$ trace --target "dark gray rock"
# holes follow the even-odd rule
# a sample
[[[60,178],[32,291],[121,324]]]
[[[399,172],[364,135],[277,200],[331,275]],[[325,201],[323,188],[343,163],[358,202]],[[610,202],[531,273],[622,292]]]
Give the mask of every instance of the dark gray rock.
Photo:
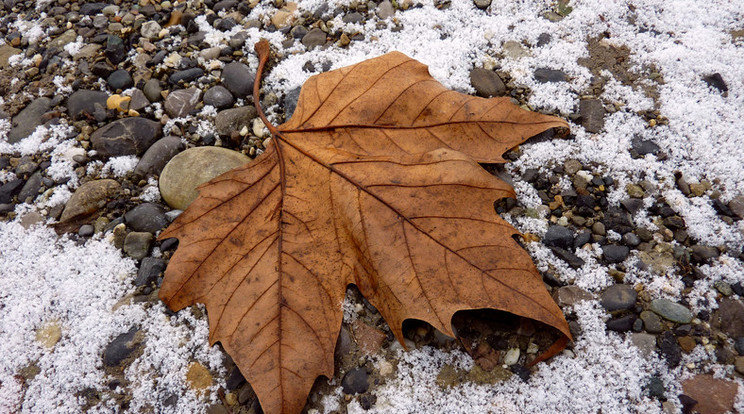
[[[650,333],[659,333],[664,330],[664,326],[661,319],[655,312],[649,311],[643,311],[640,315],[641,320],[643,321],[645,330]]]
[[[218,109],[223,109],[227,108],[232,107],[235,101],[234,98],[227,88],[221,85],[217,85],[208,89],[204,94],[203,100],[205,105],[210,105]]]
[[[195,80],[204,75],[204,71],[200,68],[190,68],[173,73],[169,78],[169,82],[172,84],[177,84],[182,81],[183,82],[190,82]]]
[[[720,73],[713,73],[715,74],[708,75],[703,78],[707,85],[716,89],[721,92],[725,92],[729,90],[726,83],[723,79]]]
[[[611,286],[603,292],[600,298],[600,303],[606,310],[611,312],[614,311],[628,309],[632,309],[635,305],[637,298],[637,293],[632,286],[620,284]]]
[[[629,253],[629,249],[627,246],[611,245],[602,246],[603,256],[608,262],[613,263],[620,263],[626,259]]]
[[[577,269],[581,267],[585,264],[584,260],[580,258],[573,253],[567,250],[557,247],[551,247],[551,251],[559,258],[569,264],[570,267]]]
[[[186,116],[193,110],[199,102],[201,97],[201,92],[198,88],[193,87],[185,89],[179,89],[171,92],[167,97],[164,104],[165,111],[173,118],[178,118]]]
[[[296,108],[300,93],[301,89],[299,86],[287,92],[283,100],[285,115],[285,119],[289,120],[294,112]]]
[[[120,69],[113,72],[108,76],[107,80],[109,87],[114,90],[131,88],[134,84],[133,80],[129,72],[123,69]]]
[[[345,23],[357,23],[363,20],[363,16],[359,13],[358,12],[355,12],[348,14],[343,17],[342,20]]]
[[[142,261],[135,280],[134,285],[138,287],[141,286],[146,286],[156,281],[158,276],[166,269],[167,264],[164,259],[151,257],[145,257]]]
[[[103,359],[104,365],[111,367],[117,366],[134,352],[141,343],[141,339],[137,338],[139,330],[136,328],[131,328],[129,331],[116,337],[113,341],[108,344],[103,353]]]
[[[299,26],[294,26],[290,31],[290,35],[295,39],[302,39],[309,31],[305,26],[297,25]]]
[[[256,109],[252,106],[244,106],[237,108],[227,109],[219,112],[215,119],[215,126],[218,133],[223,136],[230,136],[235,131],[239,131],[245,126],[250,129],[252,126],[252,120],[257,116]]]
[[[632,329],[633,325],[637,318],[637,315],[630,314],[608,320],[606,324],[607,329],[612,331],[621,332],[627,332]]]
[[[39,194],[42,184],[42,178],[41,173],[42,172],[38,171],[33,174],[28,179],[21,190],[18,194],[18,198],[19,202],[27,202],[31,203]]]
[[[657,340],[657,344],[661,351],[661,353],[669,366],[673,368],[679,365],[681,358],[681,350],[674,334],[670,331],[666,331],[660,335]]]
[[[12,202],[13,197],[19,193],[22,189],[24,184],[24,180],[20,178],[15,179],[0,185],[0,204],[8,204]]]
[[[735,349],[740,356],[744,356],[744,337],[740,337],[735,340],[734,345]]]
[[[106,103],[108,96],[105,92],[90,90],[78,90],[70,95],[67,102],[67,108],[68,114],[74,121],[88,116],[93,116],[97,106],[102,109],[106,109]]]
[[[584,230],[577,235],[575,239],[574,238],[573,248],[579,248],[586,244],[591,242],[592,234],[592,232],[588,230]]]
[[[237,367],[233,367],[231,371],[226,380],[226,389],[232,391],[237,389],[246,382],[245,378]]]
[[[115,35],[109,35],[106,42],[107,44],[104,52],[106,56],[111,62],[112,64],[117,65],[125,60],[128,52],[127,47],[123,40],[119,37]]]
[[[133,89],[130,96],[131,98],[128,108],[133,110],[138,111],[144,108],[150,104],[149,100],[140,89]]]
[[[91,3],[85,3],[80,6],[80,14],[85,15],[93,15],[98,14],[102,12],[103,8],[107,6],[107,4],[102,2],[95,2]]]
[[[563,71],[546,68],[537,68],[534,73],[535,80],[540,83],[545,83],[564,82],[567,80],[567,76]]]
[[[548,33],[542,33],[538,36],[536,45],[537,47],[541,47],[547,44],[552,40],[552,36]]]
[[[660,151],[660,147],[652,141],[648,140],[643,140],[639,137],[635,137],[631,142],[631,153],[632,155],[641,157],[649,154],[656,155]]]
[[[579,112],[581,116],[581,123],[587,132],[594,133],[599,133],[604,127],[604,121],[605,111],[600,99],[586,99],[580,101],[580,108]]]
[[[500,77],[493,71],[482,68],[473,68],[470,73],[470,81],[478,96],[485,97],[492,97],[503,96],[506,91],[506,87]]]
[[[8,135],[8,142],[12,144],[16,143],[30,135],[38,126],[42,124],[42,115],[50,110],[51,106],[51,99],[44,97],[36,99],[29,104],[12,119],[11,129]]]
[[[357,367],[346,373],[342,379],[341,385],[344,393],[347,394],[363,394],[369,389],[369,373],[365,367]]]
[[[137,164],[134,171],[134,176],[144,177],[151,175],[159,175],[164,167],[170,159],[178,153],[185,149],[185,146],[180,138],[175,136],[168,136],[157,141],[149,147]]]
[[[303,37],[301,41],[304,46],[308,49],[311,50],[317,47],[324,45],[326,41],[326,33],[318,28],[314,28]]]
[[[162,94],[161,96],[162,89],[158,80],[156,79],[149,79],[145,84],[143,88],[143,92],[144,94],[150,102],[159,102],[162,98]]]
[[[233,8],[237,5],[238,1],[236,0],[221,0],[223,1],[216,2],[212,8],[213,11],[216,12],[223,11],[223,10],[227,11]]]
[[[82,237],[91,237],[95,232],[95,228],[93,225],[87,224],[86,225],[82,225],[78,231],[78,235]]]
[[[153,203],[143,203],[128,211],[124,216],[127,226],[133,230],[139,232],[144,232],[155,233],[169,224],[163,208]]]
[[[548,229],[543,238],[543,243],[549,247],[558,247],[564,249],[568,249],[573,247],[574,237],[573,232],[569,229],[565,227],[557,225],[551,225]]]
[[[719,257],[719,252],[717,248],[711,246],[695,245],[691,247],[692,253],[692,257],[693,261],[701,263],[708,262],[712,259]]]
[[[623,243],[628,246],[630,247],[634,247],[638,246],[641,242],[641,239],[635,234],[631,232],[628,232],[622,236]]]
[[[634,214],[644,208],[644,203],[642,199],[632,198],[621,201],[622,206],[629,212],[632,214]]]
[[[649,380],[645,387],[645,388],[648,393],[650,397],[661,400],[665,399],[665,388],[664,384],[662,380],[658,375],[653,375]]]
[[[244,98],[250,96],[252,92],[254,80],[255,79],[254,75],[245,64],[238,62],[232,62],[226,65],[222,73],[222,84],[237,98]]]
[[[162,134],[160,123],[139,117],[129,117],[114,121],[96,130],[91,136],[90,140],[95,150],[103,157],[107,157],[127,155],[140,155],[150,147]]]

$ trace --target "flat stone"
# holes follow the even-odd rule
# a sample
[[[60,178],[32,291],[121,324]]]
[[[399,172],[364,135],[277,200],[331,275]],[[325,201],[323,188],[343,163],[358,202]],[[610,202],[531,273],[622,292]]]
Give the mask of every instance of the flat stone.
[[[701,414],[723,414],[729,412],[734,412],[734,405],[738,391],[738,386],[736,382],[723,379],[718,379],[709,374],[700,374],[682,382],[682,387],[684,394],[697,401],[697,404],[691,407],[693,411],[699,412]]]
[[[138,111],[144,108],[150,104],[149,100],[140,89],[133,89],[130,95],[131,101],[130,99],[128,108],[132,110]]]
[[[132,328],[127,332],[119,335],[110,342],[105,349],[103,355],[103,361],[105,366],[114,367],[120,365],[124,360],[132,354],[141,343],[142,337],[137,328]]]
[[[695,245],[691,247],[692,253],[692,259],[697,262],[708,262],[712,259],[719,257],[719,252],[717,248],[711,246]]]
[[[651,302],[649,309],[665,319],[676,323],[680,323],[684,324],[689,323],[692,319],[692,313],[684,306],[666,299],[656,299]]]
[[[656,349],[656,336],[646,333],[637,333],[633,332],[630,337],[631,341],[639,350],[644,357],[650,356],[654,354]]]
[[[208,369],[198,362],[192,362],[189,366],[186,377],[187,382],[191,388],[196,391],[203,391],[213,385],[213,378]]]
[[[386,338],[386,334],[380,330],[361,321],[358,319],[354,321],[353,326],[354,337],[361,351],[367,355],[374,355],[380,350]]]
[[[254,79],[254,75],[249,68],[245,64],[238,62],[231,62],[224,67],[222,74],[222,85],[226,88],[237,98],[246,98],[252,94]]]
[[[569,266],[575,269],[582,267],[585,263],[585,261],[577,256],[573,253],[565,249],[557,247],[551,247],[551,251],[559,258],[569,264]]]
[[[6,45],[0,46],[0,69],[4,69],[8,67],[9,58],[22,52],[22,50],[13,47],[8,44],[4,44]]]
[[[252,121],[257,115],[255,108],[252,106],[245,106],[237,108],[227,109],[219,112],[215,119],[215,126],[219,135],[225,136],[229,136],[234,132],[239,132],[243,127],[252,128]]]
[[[289,91],[288,91],[283,100],[285,115],[287,120],[289,120],[294,112],[296,108],[299,97],[301,91],[301,87],[297,87]]]
[[[180,118],[189,114],[196,106],[199,102],[201,97],[201,92],[198,88],[192,87],[193,88],[175,90],[170,93],[165,100],[164,107],[167,113],[173,118]]]
[[[35,334],[35,340],[39,343],[45,348],[49,350],[53,349],[56,344],[61,338],[62,332],[60,322],[57,320],[53,320],[47,322],[38,329]]]
[[[627,332],[632,329],[633,325],[637,318],[637,316],[633,314],[628,314],[611,319],[607,321],[606,326],[607,329],[612,331],[619,332]]]
[[[101,179],[87,182],[80,186],[73,194],[66,204],[59,221],[63,222],[78,216],[83,216],[94,213],[99,209],[105,206],[109,199],[117,195],[121,188],[120,184],[116,180],[110,179]]]
[[[580,107],[579,112],[581,116],[581,123],[587,132],[594,133],[599,133],[604,127],[604,121],[605,111],[600,99],[586,99],[580,101]]]
[[[627,246],[613,245],[606,245],[602,247],[603,257],[610,263],[620,263],[624,261],[628,257],[629,253],[629,249]]]
[[[102,12],[102,10],[108,5],[103,2],[93,2],[91,3],[85,3],[80,6],[80,14],[85,15],[94,15]]]
[[[157,141],[149,147],[137,164],[134,171],[134,176],[144,177],[151,175],[159,175],[168,161],[185,148],[185,146],[180,137],[174,136],[167,136]]]
[[[223,148],[207,146],[192,148],[182,152],[171,159],[162,171],[159,182],[159,186],[162,197],[168,205],[175,209],[185,210],[188,206],[198,195],[196,187],[229,170],[249,162],[250,158],[241,153]]]
[[[20,178],[17,178],[0,185],[0,204],[6,204],[11,203],[14,196],[18,194],[22,189],[24,185],[24,180]]]
[[[139,232],[133,231],[126,235],[122,249],[125,253],[136,260],[144,259],[148,253],[154,237],[152,233],[146,232]]]
[[[134,283],[135,286],[146,286],[156,281],[158,276],[166,270],[166,261],[160,258],[146,257],[143,258]]]
[[[131,210],[124,214],[124,218],[127,226],[135,231],[155,233],[168,225],[168,221],[164,213],[165,213],[162,207],[152,203],[144,203],[137,206]]]
[[[660,147],[652,141],[648,140],[643,140],[637,137],[631,141],[631,151],[633,155],[641,157],[649,154],[656,155],[660,151]]]
[[[218,109],[223,109],[227,108],[232,107],[235,101],[234,98],[228,89],[221,85],[217,85],[208,89],[205,93],[203,99],[205,105],[209,105],[213,106]]]
[[[345,23],[357,23],[363,20],[363,16],[359,13],[357,12],[353,12],[346,15],[341,20]]]
[[[68,97],[67,106],[68,115],[74,120],[83,119],[87,117],[92,117],[97,108],[101,108],[98,110],[105,110],[108,97],[107,93],[101,91],[89,90],[77,90]]]
[[[63,49],[66,45],[70,43],[75,42],[77,38],[77,32],[73,29],[69,29],[56,38],[50,41],[47,46],[49,48]]]
[[[204,71],[199,67],[182,70],[174,73],[169,77],[169,82],[172,84],[177,84],[180,82],[190,82],[195,80],[204,75]]]
[[[732,338],[737,338],[744,337],[744,301],[731,298],[723,298],[719,305],[718,316],[721,330],[727,334]]]
[[[326,41],[326,33],[318,28],[314,28],[309,32],[302,38],[301,42],[307,49],[311,50],[317,47],[324,45]]]
[[[600,298],[600,304],[609,312],[626,309],[631,309],[635,306],[637,298],[637,293],[633,287],[629,285],[619,284],[617,285],[612,285],[603,292]]]
[[[525,48],[521,42],[515,41],[505,41],[502,47],[504,54],[510,59],[517,60],[526,57],[531,56],[532,54],[529,49]],[[536,71],[536,76],[538,76],[537,73]]]
[[[11,129],[8,135],[8,143],[16,143],[32,134],[37,127],[42,124],[42,116],[51,109],[51,99],[44,97],[40,97],[30,103],[12,119]]]
[[[127,155],[140,155],[146,151],[162,134],[160,123],[139,117],[129,117],[114,121],[98,129],[91,135],[90,140],[95,150],[103,157],[109,157]]]
[[[569,249],[573,247],[574,237],[573,231],[565,227],[557,225],[551,225],[546,232],[542,240],[545,245],[551,247],[558,247],[564,249]]]
[[[562,307],[567,306],[572,306],[582,301],[594,300],[593,294],[577,286],[571,285],[561,287],[554,292],[553,297],[557,304]]]
[[[565,73],[561,71],[547,68],[537,68],[534,73],[535,80],[540,83],[545,83],[566,82],[567,78]]]
[[[485,97],[492,97],[503,96],[506,91],[506,87],[500,77],[493,71],[482,68],[473,68],[470,73],[470,81],[478,96]]]

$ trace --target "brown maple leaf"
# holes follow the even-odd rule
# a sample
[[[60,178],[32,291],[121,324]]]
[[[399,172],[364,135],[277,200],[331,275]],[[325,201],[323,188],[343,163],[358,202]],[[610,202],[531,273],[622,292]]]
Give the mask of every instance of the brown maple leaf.
[[[451,320],[454,313],[463,309],[494,308],[543,322],[570,336],[563,314],[549,295],[528,254],[511,237],[519,233],[496,214],[492,203],[499,198],[516,196],[510,186],[485,171],[477,162],[503,162],[502,152],[547,129],[567,126],[563,120],[519,109],[506,98],[483,99],[448,90],[430,76],[426,66],[402,54],[395,52],[310,78],[302,88],[297,109],[289,122],[271,129],[274,137],[266,151],[251,163],[227,172],[200,187],[200,196],[159,238],[180,238],[180,244],[167,269],[159,295],[173,311],[200,302],[207,306],[211,344],[219,340],[257,393],[265,413],[299,413],[317,376],[334,374],[334,348],[342,322],[342,304],[347,286],[353,283],[380,312],[401,344],[404,319],[420,319],[452,337]],[[260,62],[253,98],[258,104],[259,78],[269,54],[268,43],[257,44]]]

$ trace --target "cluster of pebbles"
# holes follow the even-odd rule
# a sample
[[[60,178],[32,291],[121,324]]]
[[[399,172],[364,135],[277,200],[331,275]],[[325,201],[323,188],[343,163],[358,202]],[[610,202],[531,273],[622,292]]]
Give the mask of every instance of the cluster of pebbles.
[[[11,122],[5,141],[17,144],[41,127],[76,143],[62,153],[0,154],[0,218],[13,220],[18,206],[50,199],[57,189],[68,186],[75,191],[66,203],[49,203],[22,218],[27,222],[59,221],[58,230],[82,242],[101,233],[139,263],[134,301],[155,303],[164,268],[178,244],[173,238],[157,242],[156,237],[196,196],[195,186],[217,175],[252,160],[268,145],[270,137],[252,105],[255,57],[251,55],[247,31],[253,29],[284,34],[284,47],[341,48],[365,40],[364,34],[335,30],[330,23],[335,16],[352,23],[375,19],[395,30],[394,12],[418,7],[413,1],[354,2],[347,8],[318,7],[314,12],[296,13],[297,5],[278,0],[264,18],[249,18],[258,0],[187,1],[119,0],[108,3],[84,3],[67,0],[48,2],[4,0],[0,6],[0,95],[4,97],[0,118]],[[696,281],[708,277],[701,268],[723,256],[744,262],[744,252],[709,245],[688,235],[686,224],[647,180],[625,185],[626,199],[613,206],[606,195],[616,187],[616,178],[595,173],[597,166],[570,160],[551,167],[548,174],[526,169],[514,178],[533,185],[542,203],[538,208],[527,208],[511,198],[497,204],[498,213],[547,220],[550,224],[545,235],[524,234],[524,243],[539,242],[573,270],[586,265],[578,250],[600,246],[599,263],[607,268],[616,283],[597,294],[559,280],[550,269],[544,272],[546,285],[560,306],[569,307],[583,300],[598,300],[608,313],[606,329],[630,336],[643,354],[659,354],[672,369],[699,346],[715,354],[715,363],[731,367],[728,376],[744,376],[744,288],[741,283],[715,282],[717,306],[695,313],[690,303],[653,298],[642,284],[625,284],[629,265],[651,272],[679,274],[688,293]],[[527,381],[531,373],[527,364],[555,340],[555,334],[514,316],[482,311],[459,314],[454,322],[460,339],[451,340],[424,323],[409,323],[404,331],[411,346],[429,345],[445,349],[464,346],[478,364],[470,373],[445,366],[437,381],[444,387],[464,382],[494,383],[516,375]],[[380,314],[352,287],[347,295],[357,317],[343,326],[336,352],[338,379],[348,400],[355,399],[366,409],[375,405],[375,388],[393,374],[395,340]],[[223,403],[212,406],[209,412],[261,412],[254,392],[228,357],[224,390],[218,392]],[[675,184],[686,197],[707,197],[722,221],[734,227],[744,216],[744,196],[723,203],[714,180],[688,184],[681,175]],[[510,96],[523,105],[530,89],[514,84],[506,73],[476,67],[471,73],[471,84],[480,96]],[[112,377],[112,390],[122,383],[116,376],[142,345],[137,328],[113,339],[101,357]],[[690,408],[707,393],[736,394],[729,380],[699,375],[688,381],[674,405]],[[590,132],[602,131],[606,105],[590,96],[570,118]],[[280,96],[266,90],[264,106],[274,106],[279,117],[292,115],[299,90]],[[635,140],[632,147],[632,157],[663,156],[661,149],[651,141]],[[537,68],[534,79],[544,83],[567,81],[566,73],[548,68]],[[328,383],[318,380],[307,407],[320,409],[322,396],[333,391]],[[645,386],[649,395],[668,405],[663,381],[656,376]],[[655,225],[652,230],[634,225],[634,215],[645,214]],[[717,73],[705,81],[725,94],[726,84]],[[562,5],[545,16],[557,20],[570,11]],[[195,386],[212,377],[194,367]],[[70,165],[71,174],[60,177],[54,163]],[[213,32],[230,33],[216,46],[210,37]],[[665,120],[651,111],[644,115],[652,124]],[[315,73],[329,68],[308,63],[304,70]],[[371,355],[381,355],[390,363],[372,364]],[[84,396],[92,405],[101,398],[94,392]],[[115,164],[128,162],[130,167],[117,174]],[[581,335],[578,323],[570,321],[576,337]],[[118,395],[122,408],[127,407],[127,395]],[[475,1],[477,7],[486,9],[490,1]],[[520,150],[513,150],[506,157],[517,160]],[[655,196],[649,208],[643,200]],[[538,41],[550,42],[547,32]],[[511,44],[514,54],[523,46]],[[558,184],[569,180],[570,190]]]

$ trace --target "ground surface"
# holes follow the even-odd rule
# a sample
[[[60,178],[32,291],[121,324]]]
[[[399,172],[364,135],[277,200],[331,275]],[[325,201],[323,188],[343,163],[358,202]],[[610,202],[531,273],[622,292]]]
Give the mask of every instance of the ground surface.
[[[156,298],[162,272],[176,245],[152,240],[188,200],[178,199],[196,180],[186,164],[172,163],[170,176],[162,168],[175,154],[195,147],[224,147],[236,152],[186,151],[192,159],[210,166],[238,165],[260,155],[270,136],[255,118],[247,92],[258,62],[251,48],[260,37],[270,40],[274,54],[264,85],[263,107],[277,125],[290,115],[300,87],[309,76],[398,49],[430,66],[431,75],[451,89],[484,96],[511,96],[523,107],[567,118],[572,128],[568,138],[542,134],[508,153],[506,168],[487,166],[515,186],[518,201],[497,203],[497,211],[524,234],[523,241],[570,323],[576,340],[562,354],[531,369],[525,366],[551,339],[544,328],[510,316],[484,312],[459,314],[454,322],[461,340],[448,339],[425,324],[411,323],[405,330],[410,352],[403,351],[376,310],[352,288],[347,293],[344,324],[336,352],[337,373],[330,381],[319,379],[305,407],[307,412],[513,413],[744,412],[744,137],[744,3],[740,1],[590,1],[369,1],[139,1],[101,3],[3,0],[0,11],[0,412],[259,412],[257,398],[224,351],[207,343],[207,317],[199,306],[172,313]]]

